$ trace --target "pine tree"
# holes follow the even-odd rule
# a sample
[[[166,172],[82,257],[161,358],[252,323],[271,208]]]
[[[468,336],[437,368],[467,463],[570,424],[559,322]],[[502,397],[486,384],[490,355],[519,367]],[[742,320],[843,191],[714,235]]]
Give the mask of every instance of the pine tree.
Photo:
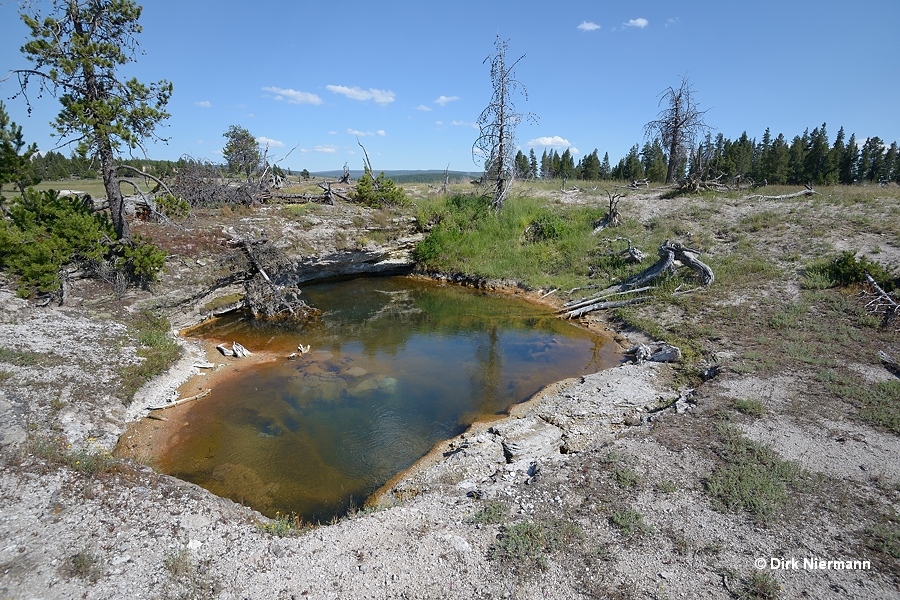
[[[29,29],[31,38],[22,48],[22,52],[35,65],[32,69],[18,70],[23,91],[36,78],[41,91],[59,92],[62,109],[52,125],[61,136],[74,138],[79,156],[98,156],[116,238],[131,243],[131,235],[119,181],[117,157],[123,145],[130,151],[141,147],[145,139],[155,137],[155,128],[170,115],[164,110],[173,91],[172,84],[164,80],[146,86],[135,78],[122,79],[119,68],[133,61],[138,51],[137,35],[141,32],[140,19],[142,8],[131,0],[99,1],[75,0],[55,0],[51,15],[22,13],[21,17]]]
[[[859,150],[856,142],[855,133],[852,133],[849,139],[843,155],[840,160],[839,167],[839,175],[840,183],[847,185],[857,182],[858,177],[858,172]]]
[[[804,180],[809,183],[819,184],[824,183],[828,169],[828,162],[829,148],[826,130],[826,125],[824,122],[820,128],[815,128],[809,137],[804,160]]]
[[[825,176],[825,183],[831,185],[836,184],[840,182],[840,164],[846,150],[844,139],[845,135],[843,127],[841,127],[837,134],[834,142],[828,154],[828,164]]]
[[[552,178],[552,159],[548,154],[545,148],[542,153],[540,168],[540,175],[542,179],[548,179]]]
[[[612,176],[612,169],[610,163],[608,152],[605,152],[604,157],[601,163],[600,168],[599,179],[610,179]]]
[[[539,173],[539,168],[535,152],[532,147],[529,151],[529,167],[530,177],[534,178],[538,177]]]

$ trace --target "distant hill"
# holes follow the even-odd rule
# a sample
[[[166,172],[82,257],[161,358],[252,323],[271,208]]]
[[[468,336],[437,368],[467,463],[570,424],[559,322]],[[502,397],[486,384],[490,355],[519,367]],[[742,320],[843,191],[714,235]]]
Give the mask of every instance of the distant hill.
[[[428,183],[439,182],[443,180],[444,174],[444,170],[384,170],[385,176],[391,179],[397,183]],[[472,172],[450,171],[448,174],[451,181],[461,179],[471,179],[481,177],[481,172]],[[315,176],[332,179],[339,179],[343,174],[343,170],[329,171],[310,173]],[[353,180],[359,179],[363,174],[363,170],[351,170],[350,173]]]

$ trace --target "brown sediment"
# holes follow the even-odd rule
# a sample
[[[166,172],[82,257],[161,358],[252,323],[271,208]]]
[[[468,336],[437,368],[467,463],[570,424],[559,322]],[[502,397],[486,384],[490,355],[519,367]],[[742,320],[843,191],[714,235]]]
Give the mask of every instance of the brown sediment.
[[[215,347],[222,341],[202,340],[207,361],[218,366],[211,369],[204,369],[177,388],[180,397],[184,398],[211,390],[212,394],[193,402],[176,405],[162,410],[153,411],[153,416],[162,418],[143,418],[129,424],[125,432],[120,438],[114,452],[117,457],[128,458],[155,465],[159,458],[170,452],[190,425],[191,411],[198,402],[205,402],[214,399],[215,388],[259,365],[279,360],[284,357],[271,353],[256,352],[245,358],[224,357]],[[183,337],[190,332],[191,327],[178,333]]]

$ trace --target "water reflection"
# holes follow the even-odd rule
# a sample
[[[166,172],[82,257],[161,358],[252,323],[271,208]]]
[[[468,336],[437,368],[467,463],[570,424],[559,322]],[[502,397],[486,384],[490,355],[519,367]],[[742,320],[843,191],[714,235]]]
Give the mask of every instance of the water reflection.
[[[324,311],[318,323],[291,328],[252,324],[234,316],[196,329],[194,335],[221,342],[237,341],[252,350],[289,355],[302,342],[313,349],[298,360],[265,364],[230,379],[190,410],[190,435],[179,438],[159,464],[163,470],[269,514],[295,512],[308,520],[325,521],[344,512],[352,501],[359,506],[366,496],[423,455],[437,442],[460,433],[474,420],[505,412],[511,404],[522,401],[550,382],[612,366],[620,361],[610,341],[552,317],[545,308],[465,289],[406,278],[361,279],[306,288],[307,301]]]

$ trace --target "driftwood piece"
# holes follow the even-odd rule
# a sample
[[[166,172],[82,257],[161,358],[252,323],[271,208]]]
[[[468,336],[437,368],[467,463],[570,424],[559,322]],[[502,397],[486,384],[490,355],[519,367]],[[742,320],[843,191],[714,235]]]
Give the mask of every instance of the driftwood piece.
[[[676,262],[686,266],[697,272],[703,287],[711,285],[715,279],[712,269],[700,260],[698,250],[686,247],[679,243],[667,240],[658,249],[659,260],[650,267],[619,284],[608,287],[590,298],[572,302],[565,304],[560,312],[565,318],[574,318],[595,310],[618,307],[645,301],[650,297],[641,297],[623,301],[608,301],[609,297],[626,293],[653,289],[649,284],[662,277],[673,275],[677,267]]]
[[[641,364],[648,361],[653,362],[677,362],[681,360],[682,354],[679,348],[673,345],[663,342],[659,342],[651,345],[642,344],[631,348],[625,353],[634,357],[635,362]]]
[[[878,354],[881,361],[884,366],[891,372],[898,377],[900,377],[900,363],[885,351],[879,351]]]
[[[147,408],[150,411],[155,411],[162,410],[174,407],[184,403],[203,398],[207,396],[211,393],[211,389],[206,389],[198,394],[180,399],[176,401],[168,403],[164,405],[152,407]]]
[[[770,200],[775,200],[788,199],[803,196],[811,196],[809,195],[819,194],[813,190],[811,186],[806,185],[805,190],[789,194],[769,196],[765,195],[754,195],[744,198],[747,200],[755,199]]]

